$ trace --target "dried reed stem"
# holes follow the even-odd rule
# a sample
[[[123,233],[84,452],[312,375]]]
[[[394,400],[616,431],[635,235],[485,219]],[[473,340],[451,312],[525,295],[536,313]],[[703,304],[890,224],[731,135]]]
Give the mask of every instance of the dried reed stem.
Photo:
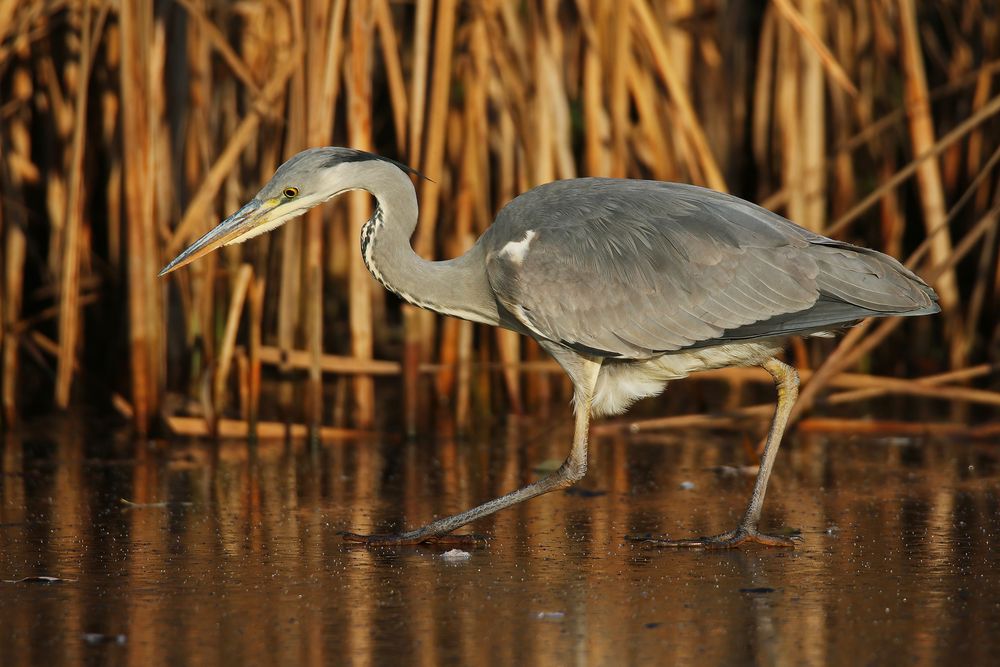
[[[812,406],[818,392],[829,383],[830,379],[857,361],[880,344],[887,336],[904,322],[904,318],[891,318],[881,322],[875,331],[865,338],[865,334],[873,324],[874,320],[868,319],[849,331],[812,377],[802,388],[790,418],[793,421]],[[932,279],[955,265],[974,247],[979,238],[1000,221],[1000,207],[986,215],[967,233],[953,253],[945,262],[928,272],[928,281]]]
[[[238,270],[230,300],[221,343],[219,349],[219,354],[213,379],[212,406],[216,420],[221,418],[225,405],[225,388],[229,375],[240,321],[247,292],[253,276],[253,270],[250,264],[242,264]]]
[[[55,388],[55,404],[64,409],[69,406],[71,385],[80,335],[80,317],[79,294],[80,254],[86,246],[79,241],[84,214],[84,193],[83,162],[87,124],[88,89],[91,69],[92,33],[91,11],[85,3],[81,8],[82,18],[79,71],[77,75],[77,87],[74,105],[74,126],[70,161],[67,206],[65,217],[66,223],[62,248],[63,256],[59,311],[59,348]]]
[[[401,366],[398,362],[367,359],[361,359],[351,356],[342,356],[325,354],[320,357],[320,367],[323,372],[339,374],[393,375],[401,373]],[[268,346],[262,346],[260,350],[260,359],[262,363],[296,369],[311,369],[312,362],[310,353],[302,350],[289,350]]]
[[[400,57],[399,42],[393,23],[390,6],[388,0],[375,0],[375,19],[388,81],[389,94],[392,106],[393,123],[396,136],[397,148],[401,153],[405,152],[407,145],[407,127],[408,103],[405,80]]]
[[[351,146],[368,151],[372,148],[371,107],[372,102],[371,79],[371,49],[374,32],[374,18],[370,2],[354,2],[351,11],[351,54],[348,84],[348,101],[349,107],[348,130]],[[349,280],[350,300],[349,318],[352,356],[361,360],[372,360],[374,349],[371,282],[361,256],[360,244],[354,242],[352,246]],[[370,377],[359,375],[354,379],[353,390],[354,421],[358,426],[367,427],[373,423],[375,414],[374,383]],[[369,219],[371,212],[370,198],[367,193],[357,192],[350,195],[350,218],[354,226]]]
[[[134,418],[143,429],[156,412],[168,359],[171,384],[211,406],[219,362],[239,363],[241,411],[256,421],[261,363],[308,371],[306,401],[296,401],[292,382],[278,384],[283,419],[317,426],[322,418],[322,374],[397,374],[400,365],[373,359],[376,349],[392,350],[400,338],[390,324],[402,320],[406,424],[415,431],[429,375],[462,426],[497,385],[485,370],[500,370],[509,405],[518,410],[570,393],[533,340],[452,320],[437,329],[436,315],[399,305],[375,290],[357,257],[356,225],[368,216],[370,202],[362,195],[318,210],[275,235],[212,255],[164,283],[154,278],[161,263],[239,204],[287,157],[308,145],[347,144],[400,158],[435,180],[418,184],[422,211],[415,250],[427,258],[463,253],[504,203],[534,184],[579,173],[692,181],[709,185],[762,193],[797,222],[901,256],[920,244],[911,261],[938,284],[948,312],[944,334],[935,318],[863,325],[850,333],[804,386],[796,414],[808,408],[824,387],[844,387],[841,371],[905,325],[923,340],[943,339],[950,359],[920,359],[920,368],[967,366],[991,347],[1000,274],[996,264],[996,116],[1000,109],[995,77],[1000,70],[996,17],[952,0],[929,9],[911,0],[850,5],[794,0],[728,8],[716,16],[693,0],[608,2],[456,3],[325,0],[226,3],[180,0],[187,39],[177,49],[162,12],[147,3],[0,2],[0,235],[3,239],[0,356],[5,424],[16,415],[20,353],[49,355],[47,330],[59,316],[54,404],[68,404],[73,380],[118,319],[90,320],[82,336],[82,307],[98,298],[111,314],[118,284],[126,289]],[[340,377],[333,414],[339,423],[369,423],[375,408],[369,382]],[[228,311],[246,256],[259,276],[248,289],[250,327],[242,334]],[[885,393],[880,384],[837,390],[827,401],[848,402]],[[920,197],[923,229],[906,228],[908,186]],[[994,400],[967,387],[934,388],[955,400]],[[847,228],[878,203],[873,229]],[[816,355],[816,343],[796,344],[797,363]],[[736,372],[716,376],[736,386],[752,377]],[[167,350],[162,337],[176,327],[185,331]],[[163,292],[171,295],[170,324],[163,324]],[[686,416],[687,423],[735,423]],[[324,343],[352,356],[322,354]],[[946,213],[945,199],[966,190]],[[182,81],[184,98],[168,101]]]
[[[17,400],[20,341],[20,333],[15,325],[21,320],[24,288],[24,270],[27,253],[27,209],[17,204],[23,200],[23,186],[38,178],[37,169],[31,159],[28,101],[33,93],[32,79],[26,67],[17,65],[12,71],[11,102],[19,104],[0,128],[0,145],[2,152],[0,166],[0,236],[3,240],[3,265],[0,271],[2,286],[0,294],[0,400],[2,407],[0,419],[5,427],[13,425],[17,416]]]
[[[242,151],[255,139],[261,118],[262,110],[274,102],[300,64],[302,49],[297,47],[287,55],[277,68],[273,76],[264,87],[259,98],[231,135],[225,146],[202,181],[198,190],[188,205],[180,222],[174,230],[167,246],[167,254],[173,255],[180,251],[195,233],[207,230],[213,221],[212,206],[225,178],[233,171]]]
[[[677,110],[681,125],[693,147],[704,177],[705,184],[709,187],[721,191],[728,191],[721,171],[710,148],[687,91],[672,64],[662,35],[655,30],[656,22],[647,3],[640,0],[632,0],[630,6],[634,16],[634,29],[643,36],[652,52],[655,65],[664,83]]]
[[[810,15],[808,19],[799,12],[789,0],[772,0],[774,5],[780,13],[813,51],[827,73],[834,82],[853,97],[857,97],[859,92],[837,60],[824,43],[820,33],[814,28],[816,20],[821,17],[819,3],[809,0],[805,2]]]
[[[171,416],[166,419],[169,428],[175,436],[188,437],[208,437],[246,439],[251,432],[249,422],[231,419],[219,419],[215,425],[210,425],[200,418],[194,417]],[[259,440],[284,440],[288,438],[299,439],[317,436],[323,441],[368,436],[370,432],[324,426],[317,431],[304,424],[259,421],[256,426]]]
[[[901,57],[905,75],[905,95],[913,153],[918,156],[928,153],[935,145],[935,133],[928,95],[927,82],[918,29],[914,0],[899,0]],[[952,252],[951,236],[945,225],[947,219],[945,199],[939,164],[936,159],[922,161],[917,171],[917,178],[920,185],[919,192],[923,208],[923,221],[929,236],[934,229],[931,256],[935,264],[942,264]],[[959,298],[955,272],[950,270],[942,273],[935,283],[940,299],[943,312],[951,329],[951,360],[954,365],[962,365],[967,345],[963,335],[960,321]]]
[[[834,222],[826,229],[825,234],[834,237],[841,235],[848,226],[859,218],[864,212],[883,198],[886,193],[896,188],[919,170],[921,166],[937,157],[953,144],[959,141],[980,125],[1000,113],[1000,96],[996,96],[984,107],[959,124],[925,151],[882,183],[874,190]],[[929,231],[927,240],[935,238],[939,232],[947,229],[947,224],[939,224],[933,228],[925,225]]]
[[[798,430],[805,433],[842,433],[856,435],[872,435],[953,436],[976,437],[976,429],[967,424],[948,422],[935,422],[925,421],[915,422],[837,418],[825,418],[813,417],[801,421],[797,426]],[[990,437],[983,435],[979,437]]]
[[[136,426],[140,432],[146,432],[151,417],[157,410],[161,385],[162,338],[161,295],[156,276],[160,262],[155,243],[157,236],[152,183],[155,168],[153,139],[155,119],[139,110],[149,110],[154,83],[151,79],[149,45],[153,43],[153,10],[151,5],[140,0],[122,0],[119,12],[122,57],[121,66],[121,90],[122,108],[131,112],[123,114],[122,124],[124,176],[123,182],[127,227],[129,329],[132,395]]]
[[[265,283],[263,278],[257,277],[252,282],[249,293],[249,392],[247,410],[247,417],[249,428],[249,437],[254,438],[258,437],[257,425],[259,418],[259,411],[261,387],[263,320],[263,305],[265,290]]]

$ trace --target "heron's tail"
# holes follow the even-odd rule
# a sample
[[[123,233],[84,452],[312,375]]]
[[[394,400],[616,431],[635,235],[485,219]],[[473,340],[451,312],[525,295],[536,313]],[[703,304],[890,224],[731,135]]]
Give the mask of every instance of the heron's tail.
[[[813,250],[820,272],[817,278],[817,284],[823,297],[856,307],[860,317],[879,316],[910,316],[925,315],[940,312],[937,294],[925,281],[892,257],[876,251],[838,242],[813,245]]]

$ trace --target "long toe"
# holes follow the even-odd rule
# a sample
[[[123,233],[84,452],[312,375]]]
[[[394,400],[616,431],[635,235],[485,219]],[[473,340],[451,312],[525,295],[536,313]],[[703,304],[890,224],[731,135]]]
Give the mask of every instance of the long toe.
[[[490,536],[475,534],[448,534],[435,537],[427,538],[424,543],[436,545],[449,546],[474,546],[488,544]]]
[[[738,548],[749,543],[755,543],[770,547],[793,548],[802,539],[798,536],[783,536],[766,534],[753,530],[741,528],[718,535],[707,537],[680,539],[655,538],[651,537],[627,538],[644,546],[655,548],[697,549],[731,549]]]
[[[392,546],[413,545],[421,543],[422,539],[409,537],[403,534],[375,534],[369,535],[346,532],[341,532],[343,539],[347,542],[369,546]]]
[[[345,531],[341,533],[344,540],[348,542],[370,546],[405,546],[421,544],[430,544],[448,546],[473,546],[486,543],[489,539],[485,536],[468,534],[425,535],[425,536],[409,534],[378,534],[370,535],[358,534]]]
[[[344,542],[350,542],[354,544],[363,544],[366,546],[393,546],[407,544],[419,544],[419,540],[411,542],[405,539],[403,535],[384,534],[385,535],[363,535],[359,533],[350,533],[345,531],[339,535],[344,538]]]
[[[782,548],[790,548],[794,549],[796,545],[802,542],[803,538],[799,534],[785,535],[772,535],[754,531],[747,536],[744,541],[751,541],[766,546]]]

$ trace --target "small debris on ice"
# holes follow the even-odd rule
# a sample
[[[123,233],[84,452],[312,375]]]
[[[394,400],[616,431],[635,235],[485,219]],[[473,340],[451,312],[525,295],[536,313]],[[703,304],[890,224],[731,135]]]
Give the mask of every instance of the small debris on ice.
[[[471,553],[460,549],[452,549],[441,554],[442,559],[448,562],[460,562],[468,560],[471,558]]]
[[[90,645],[114,644],[121,646],[127,644],[127,637],[123,634],[86,633],[83,633],[83,641]]]
[[[16,580],[3,580],[4,583],[18,584],[21,583],[54,584],[66,582],[75,582],[75,579],[69,579],[51,576],[29,576]]]
[[[536,618],[540,620],[561,620],[565,618],[565,613],[560,611],[543,611],[536,614]]]

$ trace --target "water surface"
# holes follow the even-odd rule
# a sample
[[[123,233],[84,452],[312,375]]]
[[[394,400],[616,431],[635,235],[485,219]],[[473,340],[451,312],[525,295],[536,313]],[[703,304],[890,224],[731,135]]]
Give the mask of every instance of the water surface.
[[[735,552],[677,552],[644,548],[622,539],[628,534],[703,535],[734,527],[748,496],[752,478],[720,476],[713,467],[746,462],[741,437],[708,435],[600,437],[593,443],[590,472],[577,492],[551,494],[479,522],[473,529],[493,539],[462,562],[447,561],[441,548],[368,549],[343,543],[337,532],[397,529],[472,506],[535,478],[534,470],[566,455],[570,424],[511,421],[475,439],[436,438],[407,443],[392,434],[310,447],[298,444],[135,442],[113,434],[88,434],[74,422],[47,423],[4,440],[0,525],[0,580],[52,575],[66,582],[0,584],[0,662],[4,665],[480,664],[493,665],[804,664],[988,664],[1000,650],[1000,468],[995,444],[901,439],[792,437],[779,455],[765,507],[763,528],[798,528],[805,539],[796,551],[753,548]]]

